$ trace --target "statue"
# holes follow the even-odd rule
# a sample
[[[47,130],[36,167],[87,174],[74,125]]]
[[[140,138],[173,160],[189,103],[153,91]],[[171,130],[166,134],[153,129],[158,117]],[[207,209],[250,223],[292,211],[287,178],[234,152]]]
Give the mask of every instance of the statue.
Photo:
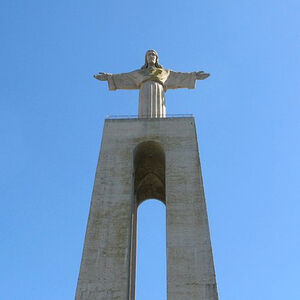
[[[165,98],[164,94],[168,89],[187,88],[191,89],[195,88],[195,80],[205,80],[210,74],[202,72],[204,71],[185,73],[179,72],[175,72],[171,70],[165,69],[159,64],[158,53],[154,50],[147,50],[145,57],[145,63],[142,68],[131,72],[118,74],[112,74],[101,72],[97,75],[94,75],[95,78],[102,81],[108,81],[109,90],[126,89],[139,89],[139,107],[138,114],[139,118],[160,118],[166,116]]]

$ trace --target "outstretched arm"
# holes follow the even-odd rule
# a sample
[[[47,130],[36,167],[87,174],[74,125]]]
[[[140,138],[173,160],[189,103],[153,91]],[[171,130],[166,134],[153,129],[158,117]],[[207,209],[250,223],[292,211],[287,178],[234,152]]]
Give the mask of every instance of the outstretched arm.
[[[200,72],[196,72],[196,79],[199,80],[203,80],[209,77],[211,75],[208,73],[203,72],[205,71],[198,71]]]
[[[209,75],[208,73],[204,73],[203,71],[195,72],[178,72],[170,71],[170,72],[169,76],[164,85],[165,85],[166,90],[167,89],[188,88],[191,89],[195,88],[195,84],[196,80],[202,80],[206,79]]]
[[[94,75],[94,79],[95,78],[101,81],[108,81],[109,77],[113,76],[111,75],[113,74],[103,72],[99,72],[99,74]]]
[[[113,74],[102,72],[96,75],[93,77],[101,81],[108,81],[109,90],[124,89],[138,89],[138,88],[135,71],[131,72],[118,74]]]

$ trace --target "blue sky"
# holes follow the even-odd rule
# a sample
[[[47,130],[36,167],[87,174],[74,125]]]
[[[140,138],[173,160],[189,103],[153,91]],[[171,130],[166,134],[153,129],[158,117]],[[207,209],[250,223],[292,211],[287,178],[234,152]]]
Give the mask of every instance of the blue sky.
[[[104,120],[107,115],[133,115],[137,113],[138,91],[108,91],[107,85],[93,79],[92,75],[100,71],[115,73],[129,71],[140,67],[143,63],[145,50],[153,48],[158,50],[162,66],[179,71],[206,70],[212,77],[198,83],[195,90],[176,90],[166,92],[167,112],[171,114],[191,113],[195,115],[220,300],[265,300],[300,299],[299,274],[300,260],[299,181],[299,52],[300,2],[296,0],[210,1],[191,0],[187,1],[65,1],[11,0],[0,2],[1,61],[0,88],[1,182],[0,191],[2,207],[0,214],[1,237],[0,254],[1,270],[0,274],[1,300],[24,300],[73,299],[75,291],[94,177]],[[160,214],[159,220],[163,224],[162,206],[145,202],[145,216]],[[145,219],[142,235],[153,236],[151,223]],[[165,299],[163,287],[158,287],[156,299]],[[153,295],[145,290],[146,295],[136,300],[153,299]],[[163,257],[153,257],[154,262],[163,263]],[[158,243],[163,246],[163,236]]]

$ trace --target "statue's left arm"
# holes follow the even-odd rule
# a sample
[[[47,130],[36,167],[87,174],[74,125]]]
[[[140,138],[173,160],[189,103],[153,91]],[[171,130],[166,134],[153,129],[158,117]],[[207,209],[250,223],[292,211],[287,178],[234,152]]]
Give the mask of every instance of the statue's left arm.
[[[184,72],[178,72],[170,71],[168,78],[165,82],[164,85],[166,89],[167,89],[187,88],[191,89],[195,88],[195,84],[196,80],[201,80],[205,79],[210,75],[207,73],[202,72],[204,71],[194,72],[188,72],[190,73]]]

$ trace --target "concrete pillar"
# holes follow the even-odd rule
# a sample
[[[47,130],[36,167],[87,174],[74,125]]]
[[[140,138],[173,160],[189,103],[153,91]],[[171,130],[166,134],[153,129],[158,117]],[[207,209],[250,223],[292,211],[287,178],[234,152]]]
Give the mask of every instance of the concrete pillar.
[[[82,259],[76,294],[76,300],[134,300],[135,278],[136,214],[138,203],[146,197],[153,197],[158,198],[166,204],[167,220],[167,289],[168,300],[218,300],[204,194],[199,157],[194,118],[163,118],[161,119],[128,119],[106,120],[105,123],[100,154],[97,169]],[[137,149],[151,149],[144,154],[155,159],[155,155],[160,155],[160,164],[146,162],[142,163],[143,155],[139,154],[135,157]],[[165,162],[165,169],[161,165],[161,161]],[[134,164],[139,164],[140,169]]]

